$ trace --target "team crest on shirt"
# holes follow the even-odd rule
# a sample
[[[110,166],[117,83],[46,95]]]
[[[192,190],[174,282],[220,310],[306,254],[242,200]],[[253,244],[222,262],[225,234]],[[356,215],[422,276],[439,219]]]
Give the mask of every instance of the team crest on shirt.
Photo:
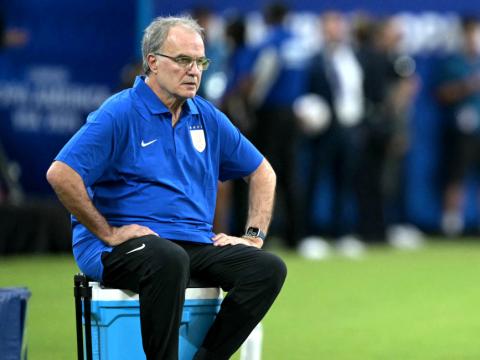
[[[190,127],[190,131],[192,142],[194,147],[198,152],[202,152],[204,151],[206,147],[206,143],[204,131],[202,126],[200,125],[191,125]]]

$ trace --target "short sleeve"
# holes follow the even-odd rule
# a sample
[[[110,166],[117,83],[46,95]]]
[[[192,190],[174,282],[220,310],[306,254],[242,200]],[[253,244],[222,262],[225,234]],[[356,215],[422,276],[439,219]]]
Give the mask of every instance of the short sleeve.
[[[219,137],[220,141],[220,164],[219,179],[222,181],[248,176],[256,170],[263,160],[263,156],[249,140],[244,136],[240,132],[223,113],[218,112]]]
[[[104,111],[100,110],[89,114],[87,121],[79,130],[68,142],[54,159],[65,163],[74,169],[82,178],[87,187],[95,183],[104,173],[108,165],[112,163],[114,155],[114,127],[112,115]]]

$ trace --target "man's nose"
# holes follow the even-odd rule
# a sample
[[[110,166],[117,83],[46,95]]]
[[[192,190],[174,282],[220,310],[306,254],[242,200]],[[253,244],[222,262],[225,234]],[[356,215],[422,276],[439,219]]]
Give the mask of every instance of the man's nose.
[[[201,73],[199,66],[196,61],[192,61],[189,65],[187,69],[188,69],[188,73],[194,73],[196,74]]]

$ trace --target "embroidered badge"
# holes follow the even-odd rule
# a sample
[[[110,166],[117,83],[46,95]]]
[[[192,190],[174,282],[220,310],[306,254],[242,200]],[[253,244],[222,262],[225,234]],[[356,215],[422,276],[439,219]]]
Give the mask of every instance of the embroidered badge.
[[[194,148],[199,152],[203,152],[204,151],[206,147],[206,143],[204,131],[201,125],[192,125],[194,126],[190,126],[190,132]]]

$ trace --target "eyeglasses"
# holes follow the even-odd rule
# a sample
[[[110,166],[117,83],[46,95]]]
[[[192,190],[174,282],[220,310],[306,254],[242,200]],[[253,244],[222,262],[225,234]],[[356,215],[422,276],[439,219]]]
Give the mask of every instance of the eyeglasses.
[[[173,61],[183,68],[186,69],[190,69],[194,62],[195,62],[199,70],[203,71],[207,70],[211,61],[211,60],[205,57],[198,57],[196,58],[184,55],[180,55],[176,57],[174,57],[159,53],[156,52],[152,54],[159,56],[167,58]]]

